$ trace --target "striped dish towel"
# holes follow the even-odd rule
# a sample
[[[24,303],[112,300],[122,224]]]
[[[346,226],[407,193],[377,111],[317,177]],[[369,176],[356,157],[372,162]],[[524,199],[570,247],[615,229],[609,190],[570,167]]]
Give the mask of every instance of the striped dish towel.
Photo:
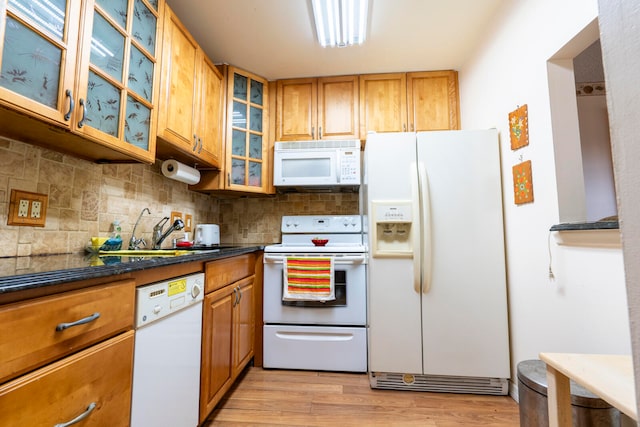
[[[283,300],[288,301],[298,300],[313,301],[329,301],[335,299],[334,280],[334,269],[332,257],[287,257],[284,262],[285,263],[283,271],[284,278],[283,283]]]

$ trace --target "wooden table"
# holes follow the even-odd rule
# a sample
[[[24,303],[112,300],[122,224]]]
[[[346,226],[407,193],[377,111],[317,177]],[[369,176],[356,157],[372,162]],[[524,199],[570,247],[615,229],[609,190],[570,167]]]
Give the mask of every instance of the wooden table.
[[[613,406],[634,420],[638,420],[635,398],[635,390],[632,357],[627,355],[609,355],[558,353],[540,353],[540,357],[547,365],[549,426],[554,427],[572,427],[572,420],[570,386],[570,379],[581,385]]]

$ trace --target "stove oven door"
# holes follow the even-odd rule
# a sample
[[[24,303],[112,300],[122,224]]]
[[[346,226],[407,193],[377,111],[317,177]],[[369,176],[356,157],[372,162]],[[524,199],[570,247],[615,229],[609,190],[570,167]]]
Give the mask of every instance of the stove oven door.
[[[332,255],[334,259],[334,280],[336,299],[325,303],[314,301],[283,301],[283,272],[284,260],[287,255],[299,257],[301,254],[274,254],[270,253],[264,255],[264,296],[263,315],[265,324],[323,325],[356,326],[366,326],[366,258],[364,254]],[[315,257],[319,254],[310,254]]]

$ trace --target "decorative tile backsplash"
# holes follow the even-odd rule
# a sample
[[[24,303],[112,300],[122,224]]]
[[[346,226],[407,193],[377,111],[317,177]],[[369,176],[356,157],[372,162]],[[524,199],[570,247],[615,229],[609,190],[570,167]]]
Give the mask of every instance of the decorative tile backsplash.
[[[82,251],[92,236],[109,236],[113,220],[120,220],[124,242],[129,239],[134,224],[143,208],[149,208],[151,215],[144,214],[138,226],[137,235],[150,243],[153,226],[163,217],[174,211],[192,215],[193,224],[204,223],[220,223],[221,242],[228,244],[244,244],[249,243],[266,244],[280,241],[280,222],[282,215],[327,214],[358,214],[358,195],[354,193],[295,193],[253,198],[221,198],[188,190],[187,185],[162,176],[159,161],[152,165],[138,164],[96,164],[71,156],[17,141],[0,137],[0,257],[64,253]],[[7,220],[11,188],[49,195],[45,227],[7,226]],[[170,238],[164,244],[170,244]]]

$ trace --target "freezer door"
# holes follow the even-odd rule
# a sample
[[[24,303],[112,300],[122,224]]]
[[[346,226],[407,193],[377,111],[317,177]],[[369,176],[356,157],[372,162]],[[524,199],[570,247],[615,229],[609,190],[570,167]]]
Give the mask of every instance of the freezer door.
[[[496,130],[465,131],[421,132],[417,134],[418,163],[424,166],[430,201],[423,200],[423,265],[431,267],[424,270],[424,280],[431,284],[422,292],[423,368],[424,374],[504,378],[509,378],[509,353],[502,197],[498,139]]]
[[[414,266],[412,257],[396,258],[377,257],[370,253],[367,275],[368,297],[368,326],[369,370],[375,372],[389,372],[422,373],[422,345],[420,297],[420,287],[416,290],[414,283]],[[364,192],[364,218],[370,226],[372,222],[368,217],[371,213],[371,204],[379,201],[412,200],[412,181],[417,181],[416,172],[416,144],[415,133],[368,134],[365,150],[365,176],[361,188]],[[372,234],[368,232],[368,239],[372,239]],[[373,242],[368,241],[370,249]]]

